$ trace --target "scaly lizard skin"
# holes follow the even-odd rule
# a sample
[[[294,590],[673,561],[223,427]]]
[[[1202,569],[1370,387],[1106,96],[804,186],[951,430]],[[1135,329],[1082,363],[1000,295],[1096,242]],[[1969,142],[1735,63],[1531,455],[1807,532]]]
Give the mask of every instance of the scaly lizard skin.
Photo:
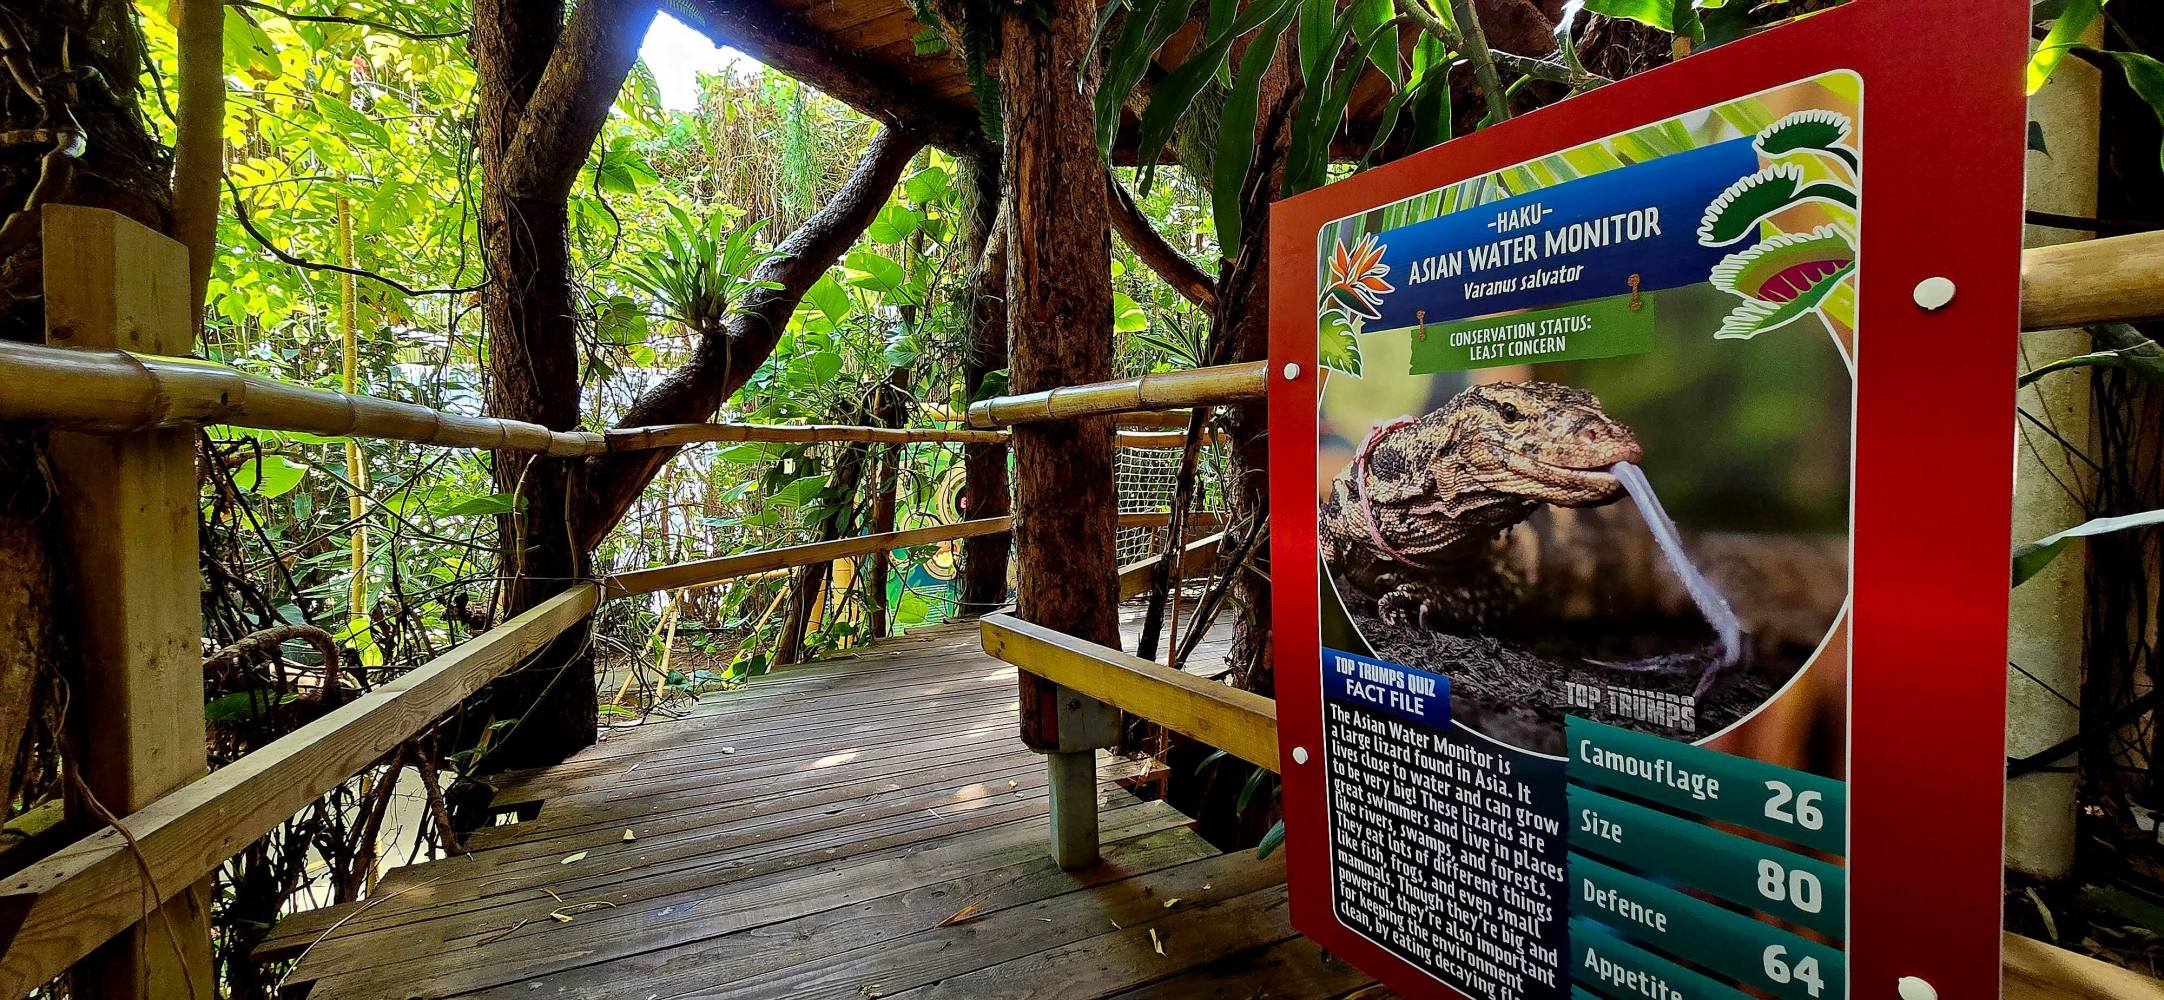
[[[1337,476],[1320,509],[1319,543],[1347,602],[1372,602],[1384,624],[1438,629],[1491,626],[1520,603],[1526,580],[1506,556],[1506,533],[1542,505],[1595,508],[1623,497],[1621,484],[1605,470],[1616,461],[1640,462],[1642,453],[1633,431],[1609,418],[1591,392],[1550,383],[1520,382],[1473,385],[1430,414],[1376,429],[1352,464]]]

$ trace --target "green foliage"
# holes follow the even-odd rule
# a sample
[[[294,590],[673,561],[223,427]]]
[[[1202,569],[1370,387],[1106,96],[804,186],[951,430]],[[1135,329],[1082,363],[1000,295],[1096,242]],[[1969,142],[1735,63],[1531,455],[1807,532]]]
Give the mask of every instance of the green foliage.
[[[751,275],[759,266],[780,256],[775,250],[759,248],[752,240],[764,226],[764,219],[736,227],[732,212],[715,212],[702,222],[681,208],[670,206],[668,212],[675,225],[664,230],[664,246],[625,270],[623,277],[628,285],[649,295],[659,307],[659,314],[700,335],[719,333],[745,293],[755,288],[779,288],[774,282],[753,279]]]

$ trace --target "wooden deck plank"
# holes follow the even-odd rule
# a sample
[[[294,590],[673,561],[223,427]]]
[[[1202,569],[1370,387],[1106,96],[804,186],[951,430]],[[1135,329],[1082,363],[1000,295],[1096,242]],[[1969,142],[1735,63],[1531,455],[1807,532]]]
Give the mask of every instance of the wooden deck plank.
[[[1101,996],[1179,978],[1246,988],[1229,955],[1294,966],[1317,957],[1286,946],[1280,864],[1216,852],[1168,805],[1141,802],[1119,784],[1138,762],[1099,758],[1107,864],[1081,873],[1062,872],[1048,859],[1044,759],[1019,745],[1013,669],[982,654],[974,621],[914,631],[828,661],[778,670],[670,716],[619,729],[561,766],[498,776],[497,806],[532,804],[528,820],[476,832],[468,855],[390,871],[373,900],[284,920],[259,951],[268,958],[302,957],[290,979],[317,1000],[349,997],[881,996],[907,989],[967,995]],[[1189,953],[1120,970],[1111,965],[1134,957],[1113,922],[1185,938]],[[1335,988],[1345,970],[1303,967],[1278,979]],[[1198,648],[1194,673],[1222,662],[1220,636]],[[938,926],[973,902],[970,919]],[[1131,639],[1140,608],[1123,611]]]

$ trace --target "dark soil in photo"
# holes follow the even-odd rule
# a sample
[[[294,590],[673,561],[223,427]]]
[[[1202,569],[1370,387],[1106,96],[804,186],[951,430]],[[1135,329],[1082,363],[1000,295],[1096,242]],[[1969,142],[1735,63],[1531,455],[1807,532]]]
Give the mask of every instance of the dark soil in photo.
[[[1466,728],[1514,747],[1551,756],[1564,753],[1562,725],[1566,713],[1689,743],[1709,737],[1757,709],[1800,669],[1811,650],[1780,650],[1776,662],[1743,662],[1729,669],[1702,704],[1689,701],[1705,671],[1716,667],[1721,649],[1702,623],[1653,622],[1636,629],[1591,626],[1535,638],[1452,635],[1389,627],[1363,608],[1352,618],[1379,658],[1440,673],[1450,678],[1452,718]]]

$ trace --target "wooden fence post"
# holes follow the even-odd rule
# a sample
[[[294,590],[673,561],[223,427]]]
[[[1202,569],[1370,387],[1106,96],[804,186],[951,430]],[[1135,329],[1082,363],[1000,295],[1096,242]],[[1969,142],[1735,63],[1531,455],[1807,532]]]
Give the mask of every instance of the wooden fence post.
[[[53,432],[51,450],[66,540],[66,599],[85,670],[74,696],[80,725],[71,762],[91,798],[71,793],[70,812],[86,829],[145,807],[159,797],[206,775],[203,696],[195,430],[183,428],[107,436]],[[164,355],[187,355],[194,342],[188,254],[180,244],[115,212],[79,206],[50,205],[43,208],[44,288],[48,343],[64,346],[114,348]],[[208,925],[208,878],[93,951],[76,968],[75,995],[113,999],[215,997]]]
[[[1100,860],[1096,750],[1116,744],[1120,727],[1120,713],[1107,704],[1067,688],[1046,683],[1056,692],[1058,749],[1047,752],[1052,857],[1061,868],[1070,870],[1091,867]]]

